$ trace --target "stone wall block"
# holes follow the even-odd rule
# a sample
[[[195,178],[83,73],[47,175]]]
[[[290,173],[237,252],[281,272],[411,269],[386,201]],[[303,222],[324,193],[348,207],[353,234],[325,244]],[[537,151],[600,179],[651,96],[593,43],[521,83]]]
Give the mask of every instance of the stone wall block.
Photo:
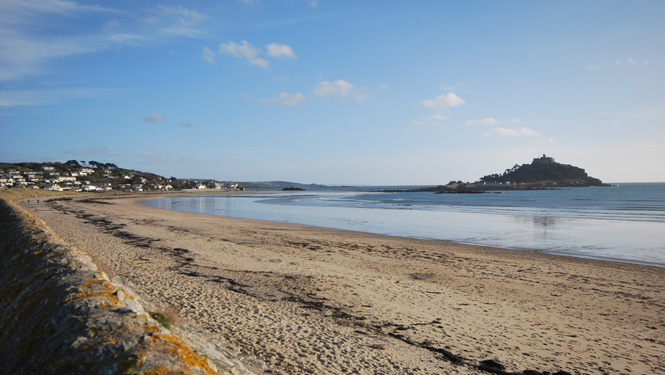
[[[79,250],[68,245],[58,237],[40,220],[13,204],[0,199],[0,374],[22,375],[43,374],[218,374],[207,359],[197,354],[182,341],[152,319],[130,293],[126,293],[95,266],[90,257]]]

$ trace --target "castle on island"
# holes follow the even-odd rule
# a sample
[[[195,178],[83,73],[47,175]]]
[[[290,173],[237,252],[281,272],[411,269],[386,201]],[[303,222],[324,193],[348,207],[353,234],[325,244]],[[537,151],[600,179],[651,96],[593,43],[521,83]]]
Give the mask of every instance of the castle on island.
[[[555,162],[554,158],[546,156],[546,154],[543,154],[543,156],[539,158],[534,158],[532,164],[538,164],[547,165],[554,164]]]

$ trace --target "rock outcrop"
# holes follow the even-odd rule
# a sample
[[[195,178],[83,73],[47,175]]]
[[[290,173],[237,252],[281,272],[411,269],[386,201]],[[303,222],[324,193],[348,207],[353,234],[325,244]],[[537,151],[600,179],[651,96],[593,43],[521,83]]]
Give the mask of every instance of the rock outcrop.
[[[205,357],[197,354],[184,342],[151,318],[139,303],[101,272],[86,254],[68,245],[47,227],[44,222],[16,206],[0,199],[0,374],[218,374],[216,370]]]

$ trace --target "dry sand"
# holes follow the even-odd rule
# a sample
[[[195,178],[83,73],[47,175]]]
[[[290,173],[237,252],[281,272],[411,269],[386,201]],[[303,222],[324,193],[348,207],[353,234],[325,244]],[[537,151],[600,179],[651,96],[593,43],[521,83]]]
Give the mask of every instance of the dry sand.
[[[240,353],[258,374],[475,374],[485,370],[510,373],[633,374],[665,374],[665,268],[555,256],[533,252],[464,245],[440,241],[418,240],[263,221],[228,218],[162,210],[139,204],[140,197],[104,197],[58,201],[22,201],[21,205],[44,220],[60,237],[102,261],[119,278],[145,297],[180,309],[180,316],[211,332],[213,339]]]

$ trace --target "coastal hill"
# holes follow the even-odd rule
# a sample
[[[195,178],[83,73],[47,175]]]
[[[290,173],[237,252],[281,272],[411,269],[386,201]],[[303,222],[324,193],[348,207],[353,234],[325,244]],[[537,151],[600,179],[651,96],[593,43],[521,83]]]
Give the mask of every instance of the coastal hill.
[[[584,169],[570,165],[558,163],[551,157],[544,155],[539,158],[534,158],[531,164],[516,165],[506,170],[502,174],[497,173],[484,176],[474,183],[458,181],[451,181],[446,185],[416,190],[419,191],[432,191],[438,193],[480,193],[501,190],[534,190],[567,187],[577,187],[608,186],[599,179],[589,176]]]
[[[31,188],[58,191],[159,191],[190,189],[242,189],[237,183],[220,181],[208,179],[181,179],[173,177],[168,178],[152,173],[121,168],[112,163],[103,163],[95,161],[82,161],[70,160],[64,163],[58,162],[44,162],[0,163],[0,188]]]

